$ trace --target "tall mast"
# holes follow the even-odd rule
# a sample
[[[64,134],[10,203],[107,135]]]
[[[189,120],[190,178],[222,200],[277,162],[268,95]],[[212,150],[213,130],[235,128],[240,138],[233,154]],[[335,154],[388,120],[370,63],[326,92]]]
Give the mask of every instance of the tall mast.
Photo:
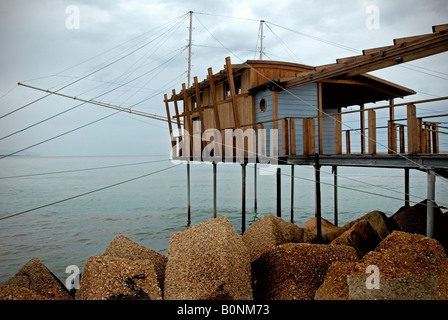
[[[265,21],[264,20],[260,20],[260,53],[259,60],[263,60],[263,36],[264,38],[263,33],[263,26]]]
[[[191,56],[192,38],[192,25],[193,11],[191,11],[189,12],[190,16],[189,37],[188,46],[188,71],[187,75],[188,79],[188,84],[187,88],[189,88],[191,84]]]

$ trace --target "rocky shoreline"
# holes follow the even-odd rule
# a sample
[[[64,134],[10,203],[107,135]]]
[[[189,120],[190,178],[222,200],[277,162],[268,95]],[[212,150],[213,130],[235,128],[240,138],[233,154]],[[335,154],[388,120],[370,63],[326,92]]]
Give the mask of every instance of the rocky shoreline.
[[[322,240],[317,243],[316,219],[311,219],[300,227],[272,215],[267,215],[258,220],[239,237],[228,219],[224,216],[203,222],[171,235],[167,254],[160,254],[121,235],[113,239],[103,254],[89,257],[81,275],[78,289],[69,292],[61,281],[37,258],[30,259],[15,275],[0,286],[0,300],[227,300],[367,300],[372,299],[401,300],[448,300],[448,236],[446,232],[448,224],[448,215],[436,207],[435,214],[435,239],[425,238],[426,222],[426,202],[414,206],[402,208],[389,218],[383,212],[373,211],[339,228],[322,218]]]

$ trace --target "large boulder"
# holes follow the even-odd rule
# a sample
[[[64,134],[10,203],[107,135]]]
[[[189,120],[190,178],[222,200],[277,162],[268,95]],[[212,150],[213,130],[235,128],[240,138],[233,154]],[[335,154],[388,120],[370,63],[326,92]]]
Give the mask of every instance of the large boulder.
[[[160,287],[163,291],[163,286],[165,274],[165,269],[167,261],[167,256],[159,253],[153,250],[143,246],[122,235],[118,235],[112,240],[106,249],[103,255],[107,256],[111,256],[125,258],[131,260],[138,260],[147,259],[151,261],[154,265]]]
[[[153,263],[147,259],[141,260],[131,260],[123,258],[97,255],[89,258],[84,268],[79,288],[76,293],[76,300],[162,300],[162,295],[161,290],[158,284],[157,277]]]
[[[382,239],[386,238],[390,233],[389,218],[383,212],[375,210],[370,212],[355,220],[343,226],[344,229],[346,230],[350,229],[353,225],[362,220],[368,221],[371,226],[376,232],[380,237]]]
[[[332,299],[336,297],[340,299],[434,299],[448,299],[448,258],[443,248],[438,241],[420,235],[397,231],[394,231],[379,244],[375,250],[367,253],[359,263],[351,264],[335,264],[329,270],[324,282],[316,294],[316,299]],[[378,288],[365,285],[369,281],[376,278]],[[370,270],[371,266],[378,271],[372,274]]]
[[[266,215],[258,220],[244,232],[242,239],[247,248],[251,262],[255,261],[264,251],[270,248],[284,243],[293,242],[302,242],[303,238],[303,229],[292,223],[286,221],[274,215]]]
[[[422,202],[418,203],[413,206],[400,208],[396,213],[389,218],[389,222],[393,230],[397,230],[412,233],[426,235],[427,215],[427,200],[423,200]],[[440,242],[445,249],[448,253],[448,231],[448,214],[443,214],[440,208],[434,202],[434,238]]]
[[[340,236],[346,229],[344,227],[340,227],[336,226],[327,220],[321,217],[321,230],[322,238],[321,243],[328,244],[336,238]],[[312,218],[304,223],[301,228],[304,229],[303,242],[314,243],[318,242],[317,235],[317,218]]]
[[[183,231],[171,234],[168,251],[168,261],[165,274],[164,298],[168,300],[205,300],[214,299],[219,300],[223,299],[242,300],[252,299],[251,278],[251,267],[248,252],[241,238],[237,234],[229,220],[224,216],[197,224]]]
[[[71,300],[73,299],[62,282],[37,258],[33,258],[26,263],[13,277],[6,281],[3,285],[26,288],[38,295],[48,299],[61,300]],[[14,290],[14,288],[3,288],[3,290],[8,290],[13,293],[27,294],[28,290]]]
[[[381,242],[381,238],[375,230],[367,220],[357,220],[351,227],[340,236],[331,242],[331,244],[338,245],[345,245],[353,247],[356,251],[360,259],[368,252],[374,250],[377,245]]]
[[[253,272],[253,281],[254,295],[255,299],[268,300],[313,300],[316,291],[320,286],[324,280],[327,269],[331,264],[337,261],[358,261],[356,252],[352,247],[337,245],[338,246],[303,243],[289,243],[274,247],[266,251],[252,264]]]

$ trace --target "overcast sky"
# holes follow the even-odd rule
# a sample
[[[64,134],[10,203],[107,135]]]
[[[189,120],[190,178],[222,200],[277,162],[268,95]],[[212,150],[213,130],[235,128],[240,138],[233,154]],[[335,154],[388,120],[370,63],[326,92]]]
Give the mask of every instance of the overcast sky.
[[[183,82],[187,82],[187,66],[188,12],[193,10],[193,42],[192,75],[203,79],[209,66],[216,72],[223,68],[226,56],[230,56],[234,64],[259,57],[259,19],[267,20],[264,30],[264,59],[296,62],[315,66],[335,62],[335,59],[358,54],[364,49],[390,45],[394,38],[430,33],[433,25],[448,23],[448,0],[375,1],[359,0],[331,1],[306,1],[302,0],[254,1],[235,0],[217,1],[170,1],[50,0],[45,1],[1,0],[0,5],[0,117],[46,95],[40,92],[16,85],[20,81],[40,88],[57,90],[67,85],[61,92],[73,96],[100,101],[164,115],[163,93],[171,94],[172,89],[179,91]],[[140,155],[169,154],[169,138],[166,123],[120,113],[74,132],[27,150],[24,154],[55,155]],[[372,73],[419,92],[412,99],[426,99],[447,95],[448,81],[448,54],[444,53],[399,66]],[[0,153],[14,152],[112,114],[112,110],[86,104],[0,141]],[[50,96],[0,119],[0,139],[78,105],[78,101]]]

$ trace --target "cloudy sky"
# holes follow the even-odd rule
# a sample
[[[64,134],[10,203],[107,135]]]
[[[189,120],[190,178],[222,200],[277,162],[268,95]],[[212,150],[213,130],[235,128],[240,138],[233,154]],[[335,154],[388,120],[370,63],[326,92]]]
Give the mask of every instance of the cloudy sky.
[[[261,19],[267,21],[264,28],[264,59],[296,62],[313,66],[332,63],[338,58],[359,54],[364,49],[390,45],[394,38],[430,33],[433,25],[448,23],[448,2],[444,0],[407,1],[361,0],[327,1],[283,0],[273,1],[255,0],[198,1],[152,0],[131,1],[43,0],[1,0],[0,5],[0,153],[10,153],[35,145],[22,153],[27,154],[80,156],[97,155],[149,155],[170,153],[166,123],[122,113],[109,116],[115,111],[65,98],[51,96],[40,99],[45,93],[19,86],[18,82],[46,89],[59,90],[65,94],[164,115],[163,94],[175,89],[179,91],[182,83],[186,82],[189,11],[193,11],[192,75],[202,79],[210,66],[216,72],[223,68],[226,56],[230,56],[235,64],[259,57],[259,28]],[[417,91],[413,100],[446,96],[448,85],[448,54],[444,53],[397,67],[377,71],[373,74]],[[65,133],[82,126],[86,127],[69,133]]]

